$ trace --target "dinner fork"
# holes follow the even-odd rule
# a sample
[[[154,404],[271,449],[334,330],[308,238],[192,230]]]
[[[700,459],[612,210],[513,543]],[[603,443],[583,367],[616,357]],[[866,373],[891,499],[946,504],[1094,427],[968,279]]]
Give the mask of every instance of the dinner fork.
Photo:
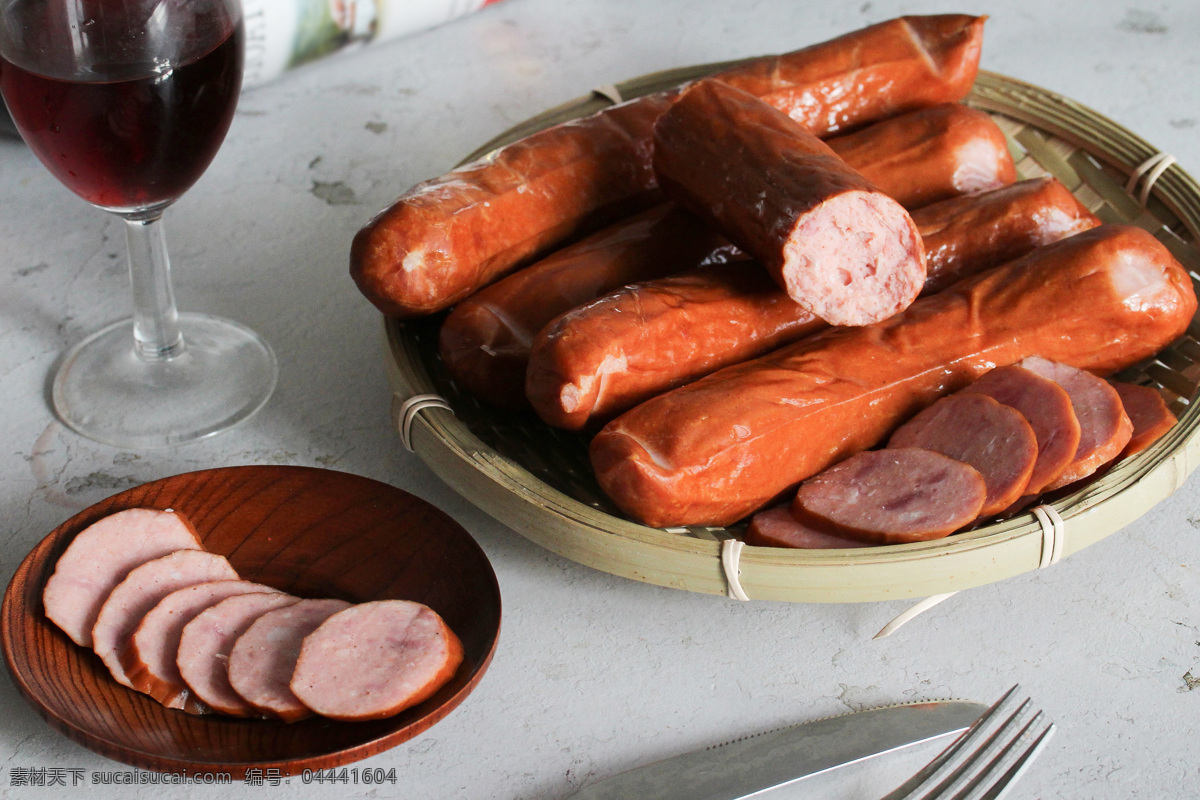
[[[1018,697],[1019,686],[1014,686],[976,721],[966,733],[907,782],[882,800],[998,800],[1003,797],[1045,746],[1055,728],[1040,710],[1034,714],[1030,699]]]

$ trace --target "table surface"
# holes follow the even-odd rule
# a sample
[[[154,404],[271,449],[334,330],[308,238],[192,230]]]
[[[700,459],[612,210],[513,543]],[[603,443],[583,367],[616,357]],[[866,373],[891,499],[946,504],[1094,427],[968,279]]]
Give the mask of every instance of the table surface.
[[[931,0],[815,0],[806,3],[596,0],[506,0],[441,28],[304,67],[244,95],[226,143],[203,179],[167,215],[179,307],[234,318],[264,334],[281,361],[278,389],[264,411],[232,432],[175,449],[132,452],[92,443],[63,428],[47,406],[48,379],[64,348],[129,311],[121,225],[59,186],[19,141],[0,139],[0,484],[0,569],[6,582],[32,545],[76,511],[127,487],[176,473],[231,464],[307,464],[361,474],[404,488],[446,510],[478,540],[496,569],[506,610],[501,637],[489,674],[462,706],[424,735],[359,765],[396,768],[398,785],[172,787],[170,797],[252,797],[561,798],[589,782],[642,763],[769,728],[882,704],[953,696],[988,702],[1019,681],[1058,725],[1058,734],[1012,796],[1102,798],[1197,796],[1196,734],[1200,683],[1200,503],[1195,476],[1134,524],[1051,568],[961,593],[882,641],[870,637],[910,602],[861,604],[744,603],[628,581],[572,563],[530,543],[456,495],[401,445],[389,419],[379,314],[358,294],[345,269],[350,238],[367,219],[415,182],[436,175],[506,127],[599,85],[670,67],[789,50],[904,13],[949,11]],[[1151,4],[1027,0],[990,4],[968,0],[954,10],[989,14],[982,66],[1069,95],[1132,130],[1194,172],[1200,169],[1200,3],[1166,0]],[[56,791],[15,785],[21,769],[79,769],[85,781],[122,768],[55,733],[22,699],[9,681],[0,681],[0,795],[48,797]],[[94,798],[159,796],[164,788],[95,786]]]

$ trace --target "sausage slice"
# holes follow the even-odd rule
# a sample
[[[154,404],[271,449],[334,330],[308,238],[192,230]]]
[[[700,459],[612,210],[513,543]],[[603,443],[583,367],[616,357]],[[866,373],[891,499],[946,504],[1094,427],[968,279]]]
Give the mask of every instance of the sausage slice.
[[[804,524],[794,517],[785,505],[764,510],[754,515],[743,538],[747,544],[755,546],[780,547],[803,549],[824,549],[857,548],[869,546],[866,542],[845,538],[821,531]]]
[[[832,325],[866,325],[889,317],[907,307],[918,294],[926,278],[925,256],[916,226],[901,204],[875,187],[800,124],[750,94],[710,79],[695,84],[655,122],[653,166],[661,187],[672,198],[714,226],[741,249],[761,262],[790,297]]]
[[[129,641],[143,617],[165,597],[177,589],[209,581],[236,580],[239,576],[224,557],[201,550],[181,550],[136,566],[112,591],[102,606],[92,630],[93,648],[119,683],[134,688],[122,661],[122,656]]]
[[[177,550],[202,548],[198,535],[189,521],[178,512],[139,508],[124,510],[102,518],[79,533],[59,558],[55,568],[43,591],[45,614],[79,646],[92,647],[92,630],[101,606],[112,590],[134,567]]]
[[[350,603],[335,599],[307,599],[267,612],[254,621],[236,642],[230,652],[228,677],[232,687],[247,703],[266,715],[292,722],[312,715],[312,710],[298,699],[289,687],[303,640],[333,614],[350,607]],[[365,669],[367,665],[359,663],[357,667]]]
[[[1073,459],[1079,444],[1080,428],[1069,396],[1063,388],[1053,381],[1017,365],[1010,365],[990,370],[961,392],[987,395],[1007,406],[1014,408],[1024,416],[1032,428],[1038,443],[1038,456],[1025,493],[1033,495],[1039,493],[1052,481],[1058,477]]]
[[[893,432],[888,443],[889,448],[922,448],[943,454],[973,466],[983,477],[988,492],[979,516],[989,516],[1007,508],[1025,492],[1038,455],[1037,439],[1030,424],[1020,412],[983,394],[955,394],[938,400]]]
[[[198,699],[216,711],[235,716],[254,716],[258,711],[243,699],[230,685],[228,674],[229,654],[238,638],[247,630],[256,619],[269,611],[296,603],[300,599],[285,593],[272,591],[230,597],[203,611],[188,623],[181,632],[176,664],[181,676]]]
[[[960,461],[932,451],[918,448],[889,448],[858,453],[802,483],[790,511],[802,522],[826,531],[867,542],[885,544],[921,541],[943,537],[969,524],[979,516],[987,494],[984,478],[976,469]]]
[[[168,708],[178,708],[193,713],[207,713],[210,709],[191,693],[177,666],[177,659],[183,628],[200,612],[231,596],[256,592],[270,592],[275,590],[261,584],[238,580],[219,580],[186,587],[169,593],[142,618],[122,655],[122,663],[133,688],[148,694]]]
[[[1047,491],[1060,488],[1090,475],[1119,455],[1131,439],[1133,427],[1116,390],[1104,380],[1086,371],[1034,355],[1019,362],[1021,366],[1058,383],[1069,394],[1081,431],[1080,442],[1072,460],[1060,475],[1045,487]]]
[[[1122,457],[1133,455],[1148,447],[1169,430],[1177,421],[1161,394],[1153,388],[1124,382],[1112,381],[1111,384],[1120,397],[1123,407],[1130,419],[1133,428],[1131,438],[1121,453]]]
[[[419,603],[401,600],[362,603],[333,615],[304,640],[290,688],[304,704],[321,715],[339,720],[364,720],[388,717],[427,699],[451,678],[464,658],[461,642],[435,611]]]

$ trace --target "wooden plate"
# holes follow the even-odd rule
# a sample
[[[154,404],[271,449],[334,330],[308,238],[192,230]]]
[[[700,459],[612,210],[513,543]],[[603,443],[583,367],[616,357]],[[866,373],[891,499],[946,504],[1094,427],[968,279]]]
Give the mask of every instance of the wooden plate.
[[[442,315],[407,321],[384,319],[386,367],[393,394],[393,418],[404,429],[406,401],[415,396],[439,395],[446,404],[426,407],[409,420],[411,448],[446,482],[471,501],[524,536],[565,557],[612,574],[689,591],[724,595],[728,587],[721,559],[722,541],[740,537],[745,525],[654,529],[627,519],[604,494],[591,472],[587,437],[549,428],[530,412],[510,412],[483,404],[457,385],[440,360],[437,341]],[[1103,221],[1133,223],[1153,232],[1187,268],[1200,288],[1200,185],[1176,163],[1164,169],[1140,201],[1144,180],[1127,191],[1125,182],[1158,151],[1135,134],[1067,97],[997,74],[981,71],[966,103],[989,112],[1005,132],[1021,178],[1054,175]],[[965,533],[929,542],[840,550],[746,547],[740,558],[740,583],[751,599],[805,602],[863,602],[935,595],[998,581],[1040,567],[1044,530],[1031,512]],[[1200,314],[1182,339],[1119,377],[1159,389],[1180,422],[1155,445],[1081,489],[1052,500],[1063,521],[1062,556],[1068,556],[1121,529],[1178,488],[1200,460]],[[611,102],[595,92],[546,111],[497,136],[463,160],[470,161],[534,131],[600,110]],[[615,86],[627,100],[723,69],[729,63],[692,66],[635,78]]]
[[[476,687],[492,658],[499,631],[501,607],[496,577],[482,550],[461,526],[427,503],[387,484],[344,473],[288,466],[243,466],[188,473],[135,487],[84,510],[54,530],[22,562],[5,593],[0,630],[5,661],[19,690],[54,728],[102,755],[150,770],[226,772],[240,780],[248,768],[279,769],[282,776],[341,765],[382,752],[421,733],[447,715]],[[101,661],[89,650],[77,646],[44,616],[40,594],[61,553],[79,531],[105,515],[130,507],[173,508],[189,516],[208,550],[226,556],[241,577],[305,597],[335,597],[354,602],[395,598],[419,601],[435,609],[462,640],[466,657],[454,678],[429,700],[386,720],[352,723],[313,718],[292,724],[209,715],[196,716],[168,708],[113,681]]]

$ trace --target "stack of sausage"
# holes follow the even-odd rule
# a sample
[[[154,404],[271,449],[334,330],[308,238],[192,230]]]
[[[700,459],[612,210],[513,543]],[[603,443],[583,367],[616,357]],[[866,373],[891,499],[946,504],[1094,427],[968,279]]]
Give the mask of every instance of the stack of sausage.
[[[117,682],[151,696],[167,707],[198,714],[216,711],[239,717],[266,717],[291,722],[317,714],[342,721],[389,717],[428,698],[453,677],[463,658],[462,643],[433,610],[416,602],[393,600],[353,604],[337,599],[303,599],[240,578],[224,557],[205,551],[195,530],[184,516],[171,510],[130,509],[102,518],[79,533],[63,553],[43,592],[44,613],[77,644],[95,651]]]
[[[411,190],[355,236],[350,269],[363,292],[385,313],[404,318],[454,307],[441,326],[440,353],[453,377],[475,394],[505,407],[532,406],[549,425],[593,432],[591,460],[602,489],[631,517],[652,526],[727,525],[743,519],[839,461],[876,446],[902,421],[990,370],[1036,356],[1105,375],[1155,353],[1183,333],[1197,306],[1189,278],[1161,244],[1143,230],[1101,223],[1053,178],[1018,182],[1004,136],[987,115],[959,105],[977,74],[984,18],[943,15],[900,18],[783,56],[755,60],[681,89],[622,104],[587,118],[543,131]],[[615,217],[633,215],[579,240]]]
[[[1119,458],[1142,451],[1170,429],[1176,420],[1159,393],[1148,387],[1106,381],[1088,372],[1033,356],[1013,365],[995,368],[960,391],[939,399],[893,431],[883,449],[862,451],[804,481],[790,504],[756,513],[747,529],[745,539],[752,545],[820,549],[921,541],[945,536],[987,518],[1028,507],[1038,495],[1079,483]]]

